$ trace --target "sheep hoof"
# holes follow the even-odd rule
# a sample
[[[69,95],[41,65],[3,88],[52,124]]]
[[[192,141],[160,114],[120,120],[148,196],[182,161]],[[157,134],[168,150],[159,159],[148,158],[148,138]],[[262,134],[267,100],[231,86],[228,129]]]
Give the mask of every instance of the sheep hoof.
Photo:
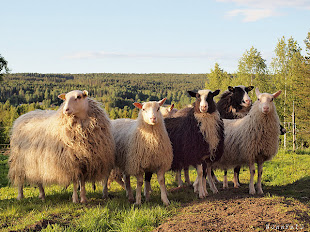
[[[134,203],[135,202],[134,198],[128,198],[128,200],[130,203]]]
[[[86,204],[87,203],[87,199],[81,199],[81,203]]]
[[[254,195],[256,193],[254,188],[254,190],[252,189],[250,189],[249,194]]]
[[[73,203],[79,203],[79,202],[78,198],[73,197],[72,200]]]
[[[262,191],[261,189],[257,191],[257,194],[262,195],[264,194],[263,189]]]
[[[163,201],[163,203],[166,207],[167,206],[171,203],[170,202],[168,199],[167,201]]]

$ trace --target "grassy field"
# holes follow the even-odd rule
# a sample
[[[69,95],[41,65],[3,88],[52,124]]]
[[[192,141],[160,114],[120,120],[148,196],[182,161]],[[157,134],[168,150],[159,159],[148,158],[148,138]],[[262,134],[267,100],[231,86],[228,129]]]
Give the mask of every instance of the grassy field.
[[[166,207],[161,204],[159,188],[155,176],[153,177],[152,182],[153,191],[151,195],[151,201],[147,203],[143,203],[141,207],[135,207],[126,201],[125,192],[115,183],[111,184],[110,192],[111,198],[106,200],[101,198],[101,193],[102,187],[97,183],[97,190],[93,191],[90,185],[87,185],[87,196],[89,200],[87,204],[75,204],[71,203],[72,185],[68,189],[58,186],[54,186],[46,187],[46,201],[43,202],[38,198],[39,192],[38,188],[27,186],[24,190],[25,198],[21,201],[16,200],[17,192],[16,188],[9,186],[7,178],[7,156],[0,155],[0,186],[0,231],[75,231],[152,231],[170,218],[185,214],[183,208],[189,205],[201,204],[209,201],[210,197],[200,200],[191,188],[186,188],[176,191],[172,191],[176,186],[173,173],[169,172],[166,175],[167,188],[169,192],[170,206]],[[275,158],[264,165],[263,182],[265,194],[262,199],[281,199],[290,200],[295,203],[291,206],[290,210],[294,211],[294,204],[303,204],[302,213],[299,208],[294,214],[297,219],[309,228],[309,222],[305,221],[310,217],[310,152],[306,151],[299,153],[284,152],[280,151]],[[241,169],[240,179],[242,183],[248,183],[249,177],[248,168]],[[195,180],[195,170],[191,169],[190,174],[191,181]],[[218,178],[222,181],[222,171],[216,171]],[[232,181],[233,172],[229,170],[228,177]],[[305,220],[297,218],[300,213],[304,216]],[[248,191],[247,186],[241,191]],[[219,193],[225,196],[225,191]],[[222,202],[221,197],[217,202]],[[135,186],[135,182],[133,178],[133,186]],[[235,188],[233,192],[239,192]],[[229,183],[231,188],[233,183]],[[279,207],[283,208],[279,202]]]

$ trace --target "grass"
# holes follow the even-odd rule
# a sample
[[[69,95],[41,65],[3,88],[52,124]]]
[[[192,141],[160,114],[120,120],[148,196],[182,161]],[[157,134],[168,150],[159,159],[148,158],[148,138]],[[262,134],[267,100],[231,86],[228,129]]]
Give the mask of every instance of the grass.
[[[72,185],[67,189],[55,185],[46,187],[46,201],[42,202],[38,197],[39,193],[38,189],[34,187],[28,186],[24,188],[25,199],[16,201],[17,189],[8,185],[7,174],[8,169],[6,156],[0,155],[0,231],[36,230],[51,231],[151,231],[162,223],[165,219],[178,213],[184,205],[184,203],[197,202],[197,196],[190,188],[186,188],[182,191],[174,191],[168,196],[172,204],[167,207],[163,206],[160,199],[160,192],[155,175],[152,180],[152,185],[153,191],[151,195],[151,201],[147,203],[143,203],[140,207],[136,207],[130,204],[126,199],[125,192],[116,183],[112,183],[110,190],[111,199],[101,199],[101,192],[102,188],[97,184],[98,190],[92,191],[90,183],[86,187],[88,191],[87,196],[89,201],[86,205],[80,204],[75,204],[71,203]],[[310,157],[309,152],[297,153],[280,151],[273,160],[265,163],[263,177],[263,183],[266,197],[282,196],[302,202],[309,206],[310,186]],[[176,186],[173,173],[169,172],[165,176],[168,191]],[[247,168],[241,169],[240,179],[242,183],[249,183],[249,172]],[[196,175],[195,170],[190,169],[190,179],[194,182]],[[216,171],[218,178],[222,181],[222,171]],[[232,180],[233,172],[229,170],[228,175],[229,180]],[[132,186],[135,186],[135,181],[133,177]]]

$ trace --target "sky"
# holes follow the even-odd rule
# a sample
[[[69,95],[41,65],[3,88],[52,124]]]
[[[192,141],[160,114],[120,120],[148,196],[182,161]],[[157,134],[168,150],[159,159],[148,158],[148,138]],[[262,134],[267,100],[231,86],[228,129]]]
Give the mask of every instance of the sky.
[[[224,71],[231,73],[238,71],[238,62],[242,55],[253,46],[259,51],[268,64],[271,62],[278,40],[284,36],[286,39],[293,38],[304,51],[304,41],[310,29],[310,0],[112,0],[108,1],[104,0],[44,0],[12,0],[8,1],[0,0],[0,16],[1,20],[0,39],[0,54],[7,60],[12,73],[30,72],[35,73],[209,73],[217,62]]]

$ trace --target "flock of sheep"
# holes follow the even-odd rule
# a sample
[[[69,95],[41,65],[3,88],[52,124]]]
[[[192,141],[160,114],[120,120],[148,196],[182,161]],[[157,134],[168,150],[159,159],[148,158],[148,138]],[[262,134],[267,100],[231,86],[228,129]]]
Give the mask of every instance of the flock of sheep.
[[[173,109],[173,105],[168,108],[163,107],[166,99],[134,104],[139,110],[138,119],[122,119],[110,120],[105,112],[96,101],[88,97],[88,92],[76,90],[58,96],[65,101],[57,111],[47,110],[36,110],[22,115],[14,122],[10,142],[11,150],[9,161],[9,177],[12,183],[18,187],[18,200],[23,198],[23,187],[25,183],[38,185],[40,193],[39,197],[44,201],[45,195],[43,185],[56,184],[67,186],[73,183],[72,202],[87,202],[85,186],[85,181],[94,183],[100,180],[103,184],[103,198],[108,196],[108,181],[115,180],[125,188],[128,199],[136,204],[141,204],[141,196],[143,181],[145,175],[144,193],[146,202],[150,197],[152,173],[156,173],[160,188],[162,201],[165,205],[169,204],[165,182],[165,172],[172,170],[176,172],[178,184],[182,185],[180,170],[184,170],[186,182],[190,183],[188,172],[189,166],[194,166],[197,171],[197,176],[194,186],[194,191],[198,193],[200,198],[206,197],[208,193],[206,187],[206,176],[213,194],[218,192],[214,183],[217,179],[212,169],[219,169],[226,170],[235,167],[234,186],[239,187],[238,178],[240,167],[248,165],[251,173],[249,188],[249,194],[256,194],[254,184],[255,162],[258,166],[257,194],[263,194],[261,183],[263,163],[276,155],[278,148],[278,142],[281,127],[273,100],[279,96],[281,91],[272,94],[266,93],[261,93],[256,89],[257,100],[253,105],[248,94],[254,87],[237,86],[230,87],[222,95],[217,105],[213,99],[220,91],[201,90],[197,92],[187,91],[196,100],[192,105],[179,110]],[[136,176],[137,184],[135,200],[131,189],[130,176]],[[228,187],[225,170],[223,187]],[[80,201],[78,197],[78,189],[80,185]]]

